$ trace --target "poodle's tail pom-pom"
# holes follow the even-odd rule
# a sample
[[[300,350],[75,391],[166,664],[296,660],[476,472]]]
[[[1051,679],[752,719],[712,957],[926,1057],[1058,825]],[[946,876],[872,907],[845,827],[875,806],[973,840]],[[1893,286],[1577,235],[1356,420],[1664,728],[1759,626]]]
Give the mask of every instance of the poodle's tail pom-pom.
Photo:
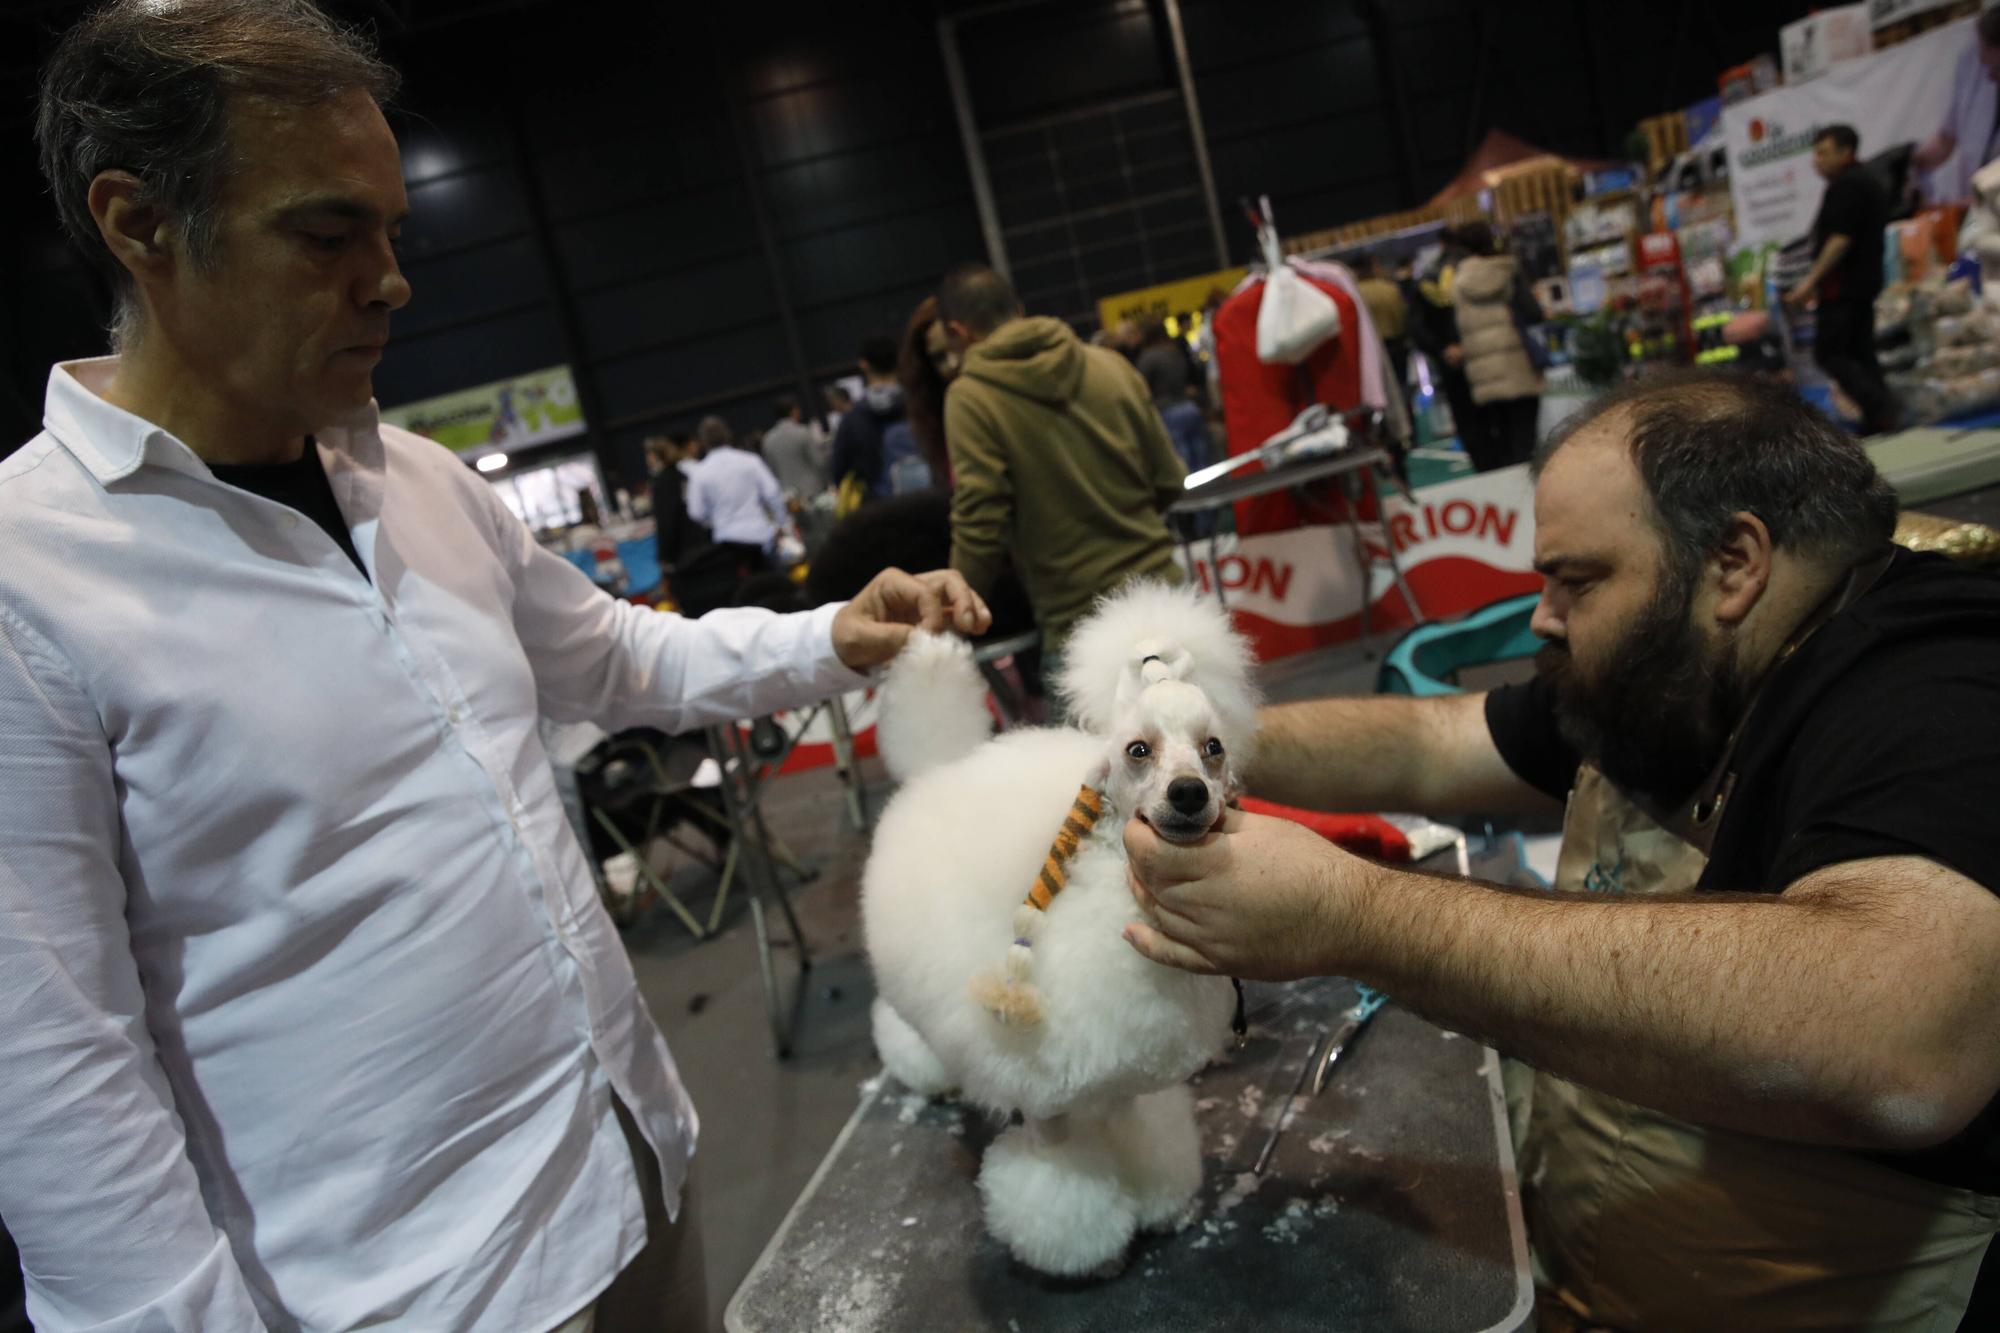
[[[986,690],[967,643],[958,636],[933,634],[921,630],[913,632],[887,673],[877,727],[878,748],[891,775],[901,782],[970,754],[991,736],[993,721],[986,705]]]

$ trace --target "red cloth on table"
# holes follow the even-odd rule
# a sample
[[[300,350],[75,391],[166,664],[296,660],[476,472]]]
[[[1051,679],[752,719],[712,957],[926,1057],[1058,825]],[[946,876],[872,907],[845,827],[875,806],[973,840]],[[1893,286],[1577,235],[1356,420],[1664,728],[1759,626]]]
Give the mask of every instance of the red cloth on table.
[[[1338,410],[1351,410],[1363,404],[1356,301],[1344,288],[1306,272],[1301,278],[1330,297],[1338,309],[1341,330],[1298,366],[1265,363],[1257,357],[1256,324],[1265,286],[1261,280],[1247,281],[1216,311],[1214,338],[1229,451],[1232,456],[1248,452],[1291,424],[1300,411],[1315,401]],[[1345,521],[1345,501],[1336,482],[1316,486],[1324,495],[1309,515],[1289,490],[1240,501],[1234,506],[1240,535],[1288,530],[1314,522]],[[1373,511],[1364,503],[1364,515]]]
[[[1346,850],[1386,861],[1406,861],[1410,859],[1410,844],[1401,830],[1377,816],[1323,813],[1286,806],[1245,796],[1240,803],[1245,811],[1289,820],[1316,833]]]

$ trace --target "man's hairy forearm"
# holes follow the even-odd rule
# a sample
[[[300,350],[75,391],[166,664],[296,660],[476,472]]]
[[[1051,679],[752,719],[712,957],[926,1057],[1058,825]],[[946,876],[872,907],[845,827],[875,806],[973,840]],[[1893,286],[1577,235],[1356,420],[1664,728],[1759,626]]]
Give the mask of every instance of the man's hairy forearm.
[[[1511,773],[1495,748],[1485,721],[1483,695],[1424,698],[1376,695],[1316,700],[1270,707],[1261,714],[1257,753],[1245,777],[1252,794],[1286,804],[1331,811],[1418,811],[1431,814],[1472,812],[1546,812],[1556,804]]]
[[[1851,1146],[1909,1146],[1936,1136],[1942,1113],[1928,1081],[1936,1053],[1933,1031],[1912,1018],[1911,978],[1899,966],[1899,942],[1909,938],[1894,914],[1847,902],[1766,895],[1632,898],[1524,893],[1386,868],[1352,939],[1337,946],[1350,971],[1445,1026],[1465,1031],[1544,1070],[1694,1122],[1794,1140]]]
[[[1360,698],[1327,698],[1265,708],[1261,716],[1257,753],[1246,777],[1248,789],[1260,797],[1295,806],[1336,811],[1361,811],[1414,808],[1416,802],[1407,776],[1423,725],[1417,700],[1368,695]]]

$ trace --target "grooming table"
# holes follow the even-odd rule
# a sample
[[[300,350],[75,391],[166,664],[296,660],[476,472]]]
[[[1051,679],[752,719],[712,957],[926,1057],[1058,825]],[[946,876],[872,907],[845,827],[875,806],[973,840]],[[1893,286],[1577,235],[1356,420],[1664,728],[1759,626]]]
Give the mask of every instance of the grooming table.
[[[1891,483],[1904,505],[1917,505],[2000,483],[2000,429],[1966,429],[1944,426],[1916,428],[1866,441],[1865,448],[1881,474]]]
[[[1517,1330],[1532,1326],[1532,1290],[1497,1057],[1475,1041],[1447,1034],[1391,1004],[1355,1039],[1319,1098],[1301,1097],[1263,1177],[1250,1172],[1283,1100],[1325,1026],[1355,998],[1347,981],[1318,979],[1284,986],[1248,985],[1250,1038],[1193,1081],[1206,1163],[1197,1219],[1176,1235],[1139,1237],[1120,1278],[1094,1282],[1053,1280],[1019,1266],[985,1233],[975,1179],[981,1152],[1001,1127],[958,1103],[929,1103],[883,1075],[863,1086],[862,1103],[727,1308],[729,1333],[870,1333],[993,1330],[997,1333],[1192,1333],[1196,1330]]]

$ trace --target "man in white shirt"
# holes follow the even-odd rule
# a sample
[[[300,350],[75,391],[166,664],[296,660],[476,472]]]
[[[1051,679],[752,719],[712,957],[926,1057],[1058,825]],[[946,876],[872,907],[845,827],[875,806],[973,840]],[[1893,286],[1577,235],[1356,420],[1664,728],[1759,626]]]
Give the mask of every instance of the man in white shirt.
[[[688,473],[687,508],[691,518],[709,528],[716,543],[751,548],[761,556],[768,556],[775,542],[785,510],[784,495],[773,472],[759,455],[736,447],[731,429],[720,417],[710,416],[698,423],[697,440],[702,455]]]
[[[391,248],[406,207],[396,144],[379,109],[394,75],[302,0],[118,0],[67,37],[46,70],[36,124],[44,168],[67,228],[119,285],[118,356],[53,369],[43,432],[0,465],[0,1213],[19,1245],[31,1317],[41,1333],[386,1328],[526,1332],[586,1328],[602,1299],[605,1331],[700,1325],[700,1280],[668,1269],[700,1254],[686,1215],[673,1225],[698,1122],[560,808],[536,716],[678,729],[796,704],[859,684],[920,623],[977,632],[987,613],[955,576],[888,573],[848,605],[793,617],[734,610],[693,622],[615,602],[534,541],[483,482],[442,448],[378,422],[370,388],[392,313],[410,297]],[[683,1294],[650,1296],[643,1320],[608,1313],[627,1277],[643,1269]]]

